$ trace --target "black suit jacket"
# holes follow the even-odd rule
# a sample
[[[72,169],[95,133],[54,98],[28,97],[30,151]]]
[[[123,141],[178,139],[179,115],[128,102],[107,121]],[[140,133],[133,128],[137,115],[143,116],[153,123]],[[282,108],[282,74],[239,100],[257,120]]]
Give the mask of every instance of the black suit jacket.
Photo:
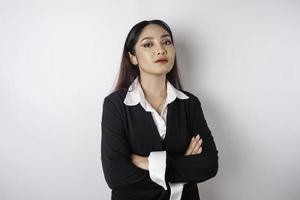
[[[170,189],[169,184],[167,190],[151,180],[148,170],[144,170],[135,166],[130,159],[130,155],[134,153],[143,156],[149,156],[150,152],[155,151],[167,151],[165,178],[166,182],[176,183],[181,182],[186,182],[183,189],[182,200],[199,200],[197,184],[213,177],[217,174],[218,168],[218,152],[212,135],[204,117],[200,101],[196,96],[189,92],[180,90],[190,98],[186,99],[181,99],[177,98],[168,105],[166,128],[166,137],[162,140],[157,129],[156,125],[150,112],[145,111],[141,105],[129,106],[123,103],[128,90],[122,89],[110,94],[104,98],[101,125],[102,132],[101,141],[101,157],[103,170],[106,182],[111,190],[111,199],[120,200],[169,200],[170,196]],[[202,154],[184,156],[192,137],[197,135],[198,133],[202,139]]]

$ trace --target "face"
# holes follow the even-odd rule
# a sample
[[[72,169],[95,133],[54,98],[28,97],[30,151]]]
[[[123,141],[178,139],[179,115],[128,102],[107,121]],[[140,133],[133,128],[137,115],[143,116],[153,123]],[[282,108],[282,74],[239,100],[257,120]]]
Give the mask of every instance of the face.
[[[172,68],[174,64],[175,58],[175,47],[168,32],[160,26],[155,24],[150,24],[145,27],[141,33],[135,46],[136,51],[136,55],[133,55],[128,51],[131,63],[139,66],[140,72],[142,71],[149,74],[160,75],[167,74]],[[167,59],[167,62],[155,62],[159,59]]]

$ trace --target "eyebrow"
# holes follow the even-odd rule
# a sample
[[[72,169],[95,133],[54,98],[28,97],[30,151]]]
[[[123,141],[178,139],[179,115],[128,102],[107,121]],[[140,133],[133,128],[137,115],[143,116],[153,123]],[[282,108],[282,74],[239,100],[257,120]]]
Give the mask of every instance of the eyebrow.
[[[161,35],[161,38],[168,37],[172,37],[168,34],[165,34]],[[141,42],[146,39],[153,39],[153,37],[147,37],[143,38],[140,42]]]

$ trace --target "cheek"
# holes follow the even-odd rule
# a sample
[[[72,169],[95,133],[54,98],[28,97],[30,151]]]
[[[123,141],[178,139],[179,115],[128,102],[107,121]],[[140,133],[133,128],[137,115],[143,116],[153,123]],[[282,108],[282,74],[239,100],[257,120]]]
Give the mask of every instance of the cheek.
[[[173,50],[174,51],[170,51],[169,54],[170,59],[172,59],[172,62],[175,58],[175,53],[177,53]]]
[[[154,54],[152,53],[147,53],[149,54],[145,54],[143,57],[142,63],[143,62],[146,64],[152,64],[154,61]]]
[[[175,51],[176,53],[174,46],[173,48],[171,47],[167,49],[169,56],[173,56],[174,58],[175,55]]]
[[[141,62],[147,62],[147,61],[151,56],[153,53],[150,49],[145,49],[147,48],[141,49],[143,48],[138,48],[137,51],[136,56],[137,54],[137,59]]]
[[[153,55],[153,53],[149,51],[149,52],[144,51],[143,53],[142,51],[139,57],[141,61],[142,60],[146,62],[151,59],[152,59]]]

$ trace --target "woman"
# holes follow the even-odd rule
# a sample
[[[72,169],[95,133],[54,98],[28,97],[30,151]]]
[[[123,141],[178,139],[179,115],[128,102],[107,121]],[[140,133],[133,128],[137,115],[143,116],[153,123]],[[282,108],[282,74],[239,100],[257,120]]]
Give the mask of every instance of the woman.
[[[112,190],[111,199],[120,200],[181,200],[199,200],[197,184],[215,176],[218,169],[218,153],[213,138],[205,120],[199,99],[193,94],[182,89],[179,77],[176,59],[174,40],[169,26],[161,20],[151,20],[138,23],[130,31],[125,42],[119,77],[115,90],[104,98],[102,118],[101,155],[103,170],[106,182]]]

